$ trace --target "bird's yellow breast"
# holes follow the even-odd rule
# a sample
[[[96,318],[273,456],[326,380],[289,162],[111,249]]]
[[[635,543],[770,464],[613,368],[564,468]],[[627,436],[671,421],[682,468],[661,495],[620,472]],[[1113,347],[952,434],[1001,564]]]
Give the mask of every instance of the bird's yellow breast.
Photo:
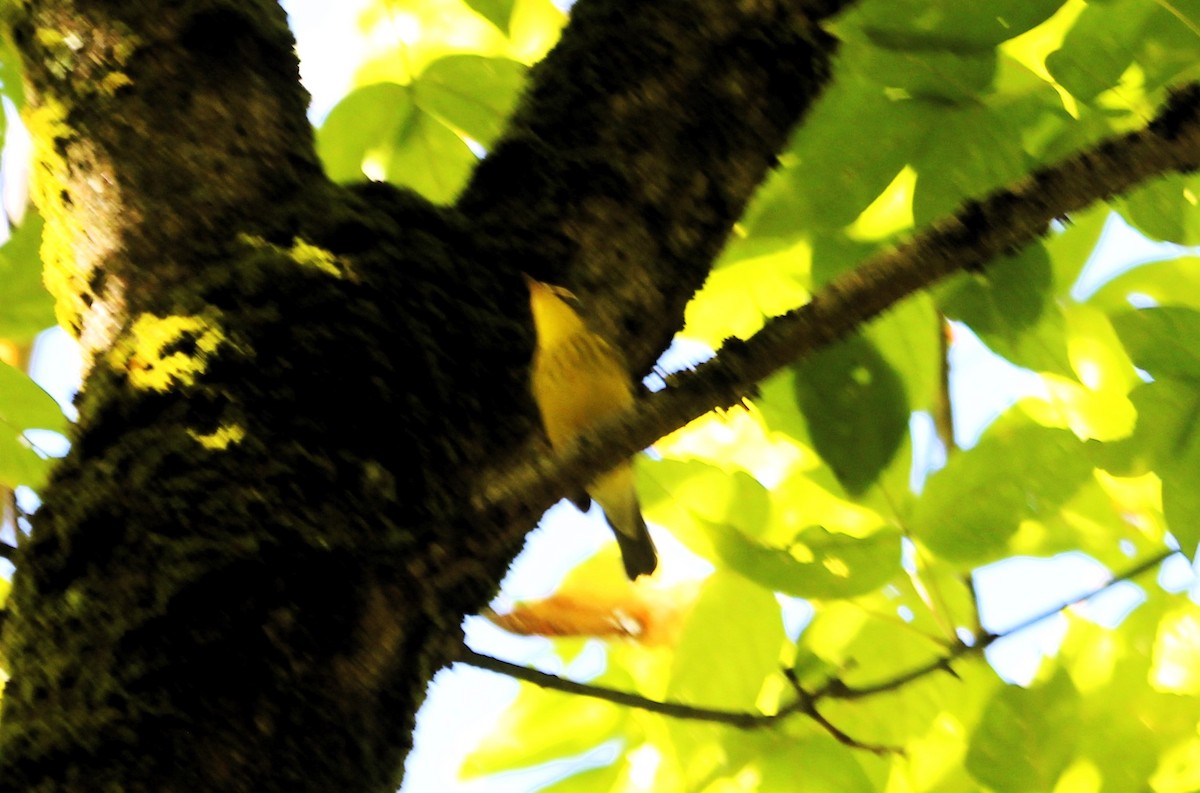
[[[535,353],[532,370],[532,391],[540,410],[548,437],[555,447],[563,446],[594,423],[629,406],[634,400],[629,378],[617,355],[603,339],[588,330],[565,338],[546,348],[539,347]]]
[[[633,401],[632,383],[619,355],[603,338],[589,329],[581,318],[560,294],[567,293],[530,279],[531,307],[538,338],[531,371],[531,390],[541,413],[547,434],[553,446],[560,448],[594,423],[629,406]]]

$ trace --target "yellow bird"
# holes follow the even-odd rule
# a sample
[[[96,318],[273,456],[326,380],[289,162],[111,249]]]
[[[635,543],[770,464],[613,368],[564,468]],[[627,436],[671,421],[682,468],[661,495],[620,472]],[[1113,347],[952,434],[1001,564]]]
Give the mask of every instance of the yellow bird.
[[[617,352],[600,336],[588,328],[581,317],[567,302],[575,297],[565,289],[540,282],[526,276],[537,339],[531,370],[531,388],[550,442],[555,449],[564,449],[580,434],[600,420],[630,406],[635,401],[632,381]],[[587,492],[600,506],[617,539],[627,576],[632,580],[640,575],[652,573],[657,565],[656,551],[641,514],[634,483],[632,465],[628,461],[600,476],[587,487]]]

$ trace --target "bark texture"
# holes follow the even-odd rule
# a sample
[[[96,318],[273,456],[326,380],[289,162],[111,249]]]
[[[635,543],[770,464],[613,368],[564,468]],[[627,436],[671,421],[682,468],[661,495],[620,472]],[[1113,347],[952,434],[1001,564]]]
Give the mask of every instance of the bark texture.
[[[399,784],[415,712],[431,675],[455,656],[461,620],[489,599],[521,542],[513,526],[529,527],[553,497],[530,499],[480,520],[468,497],[487,468],[538,441],[526,381],[531,342],[522,270],[585,292],[598,322],[642,370],[664,346],[728,232],[826,73],[832,42],[815,23],[838,3],[581,2],[558,48],[540,65],[508,135],[482,166],[456,207],[437,207],[386,185],[335,187],[319,170],[283,12],[268,0],[24,0],[10,12],[12,33],[25,62],[38,163],[37,201],[48,222],[44,254],[61,321],[80,336],[90,359],[70,455],[57,469],[20,555],[4,642],[11,673],[0,716],[0,791],[391,791]]]

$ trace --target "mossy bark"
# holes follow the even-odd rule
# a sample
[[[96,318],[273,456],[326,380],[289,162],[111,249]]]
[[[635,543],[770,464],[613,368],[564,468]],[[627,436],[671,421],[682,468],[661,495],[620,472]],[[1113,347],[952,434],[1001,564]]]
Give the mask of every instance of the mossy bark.
[[[582,1],[560,47],[541,65],[514,125],[454,208],[439,208],[384,184],[344,188],[328,183],[317,164],[284,14],[267,0],[26,0],[13,10],[12,32],[26,63],[32,129],[38,141],[38,204],[48,223],[44,254],[61,321],[81,337],[89,362],[70,454],[58,467],[20,553],[4,640],[11,674],[0,715],[0,791],[387,791],[396,788],[425,684],[455,654],[462,618],[485,605],[520,545],[511,528],[531,526],[546,499],[528,499],[514,515],[475,515],[471,496],[484,472],[538,440],[525,378],[532,344],[521,270],[572,282],[595,297],[596,319],[617,342],[633,347],[640,367],[665,344],[733,222],[825,73],[830,43],[798,3],[692,3],[692,8]]]

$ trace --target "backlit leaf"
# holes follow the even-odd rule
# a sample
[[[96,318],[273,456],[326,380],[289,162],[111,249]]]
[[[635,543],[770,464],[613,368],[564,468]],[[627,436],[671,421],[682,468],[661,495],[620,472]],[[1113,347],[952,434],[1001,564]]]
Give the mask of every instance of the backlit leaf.
[[[1091,474],[1092,468],[1081,444],[1070,432],[1011,421],[995,424],[975,447],[952,457],[945,468],[931,475],[911,517],[913,533],[939,555],[950,560],[980,562],[995,558],[1024,521],[1053,516]]]
[[[1059,776],[1066,768],[1075,751],[1082,723],[1079,695],[1066,674],[1059,674],[1048,682],[1027,689],[1010,685],[998,691],[986,708],[982,721],[972,737],[966,765],[975,778],[996,790],[1024,793],[1035,790],[1053,790]]]

